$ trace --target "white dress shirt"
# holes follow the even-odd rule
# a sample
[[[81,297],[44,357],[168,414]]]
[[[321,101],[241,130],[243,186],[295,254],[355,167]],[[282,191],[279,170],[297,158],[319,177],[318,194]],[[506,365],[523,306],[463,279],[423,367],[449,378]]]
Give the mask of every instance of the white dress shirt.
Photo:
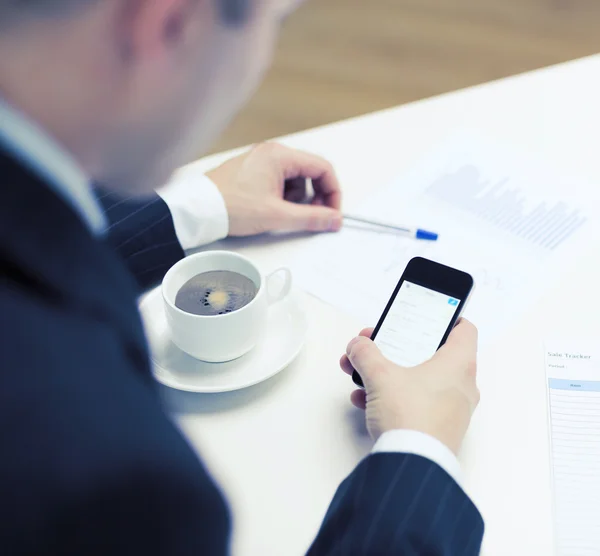
[[[211,243],[227,237],[229,230],[229,221],[226,207],[222,196],[215,184],[199,169],[198,165],[193,163],[176,171],[169,183],[157,192],[167,204],[171,212],[177,237],[183,249],[187,250]]]
[[[94,195],[89,179],[71,155],[58,145],[45,131],[0,98],[0,141],[11,153],[34,171],[40,174],[64,201],[70,204],[95,234],[102,234],[106,226],[104,215]],[[193,164],[175,173],[170,183],[159,191],[171,211],[177,236],[184,249],[190,249],[228,236],[229,221],[224,201],[216,186]],[[435,462],[460,484],[460,468],[457,458],[444,444],[432,437],[419,432],[407,430],[395,430],[384,433],[375,444],[372,453],[395,452],[415,454]]]

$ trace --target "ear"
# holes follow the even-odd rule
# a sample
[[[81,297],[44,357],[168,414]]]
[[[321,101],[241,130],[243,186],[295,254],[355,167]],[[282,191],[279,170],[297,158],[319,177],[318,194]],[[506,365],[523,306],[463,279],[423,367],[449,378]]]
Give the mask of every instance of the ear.
[[[124,3],[124,23],[127,40],[127,54],[138,59],[163,57],[172,49],[185,42],[189,33],[196,25],[197,18],[202,16],[203,11],[207,19],[215,17],[212,4],[213,0],[128,0]]]

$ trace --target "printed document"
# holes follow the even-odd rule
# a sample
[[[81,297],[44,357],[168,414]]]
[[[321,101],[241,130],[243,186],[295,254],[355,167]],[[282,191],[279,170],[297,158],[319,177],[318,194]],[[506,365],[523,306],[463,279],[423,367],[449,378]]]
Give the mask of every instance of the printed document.
[[[599,211],[596,188],[572,178],[562,179],[546,164],[533,164],[527,155],[514,154],[508,147],[465,133],[444,143],[384,190],[369,197],[358,207],[345,207],[350,214],[403,226],[412,226],[437,232],[440,236],[437,242],[417,240],[389,231],[381,231],[366,225],[347,222],[340,233],[317,236],[308,240],[304,251],[290,263],[297,284],[314,295],[355,317],[365,326],[374,326],[409,260],[415,256],[422,256],[470,273],[475,278],[475,289],[465,315],[477,324],[482,344],[492,338],[569,270],[571,262],[600,240],[598,219],[593,217]]]
[[[546,367],[551,445],[556,545],[559,556],[588,556],[600,554],[600,350],[596,342],[568,344],[562,342],[546,342]]]

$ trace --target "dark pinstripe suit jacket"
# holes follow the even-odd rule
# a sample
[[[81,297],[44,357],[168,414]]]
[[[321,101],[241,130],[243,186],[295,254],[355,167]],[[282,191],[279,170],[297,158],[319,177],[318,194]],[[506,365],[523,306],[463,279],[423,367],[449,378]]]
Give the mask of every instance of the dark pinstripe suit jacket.
[[[104,242],[93,237],[73,212],[37,177],[0,151],[0,179],[3,187],[0,208],[0,307],[3,323],[0,339],[0,550],[3,554],[78,555],[219,555],[228,553],[230,525],[227,507],[218,489],[183,438],[162,412],[150,372],[145,342],[135,303],[135,291],[157,282],[171,264],[183,256],[167,207],[159,198],[130,202],[99,193],[110,221],[109,235]],[[339,488],[311,550],[310,555],[399,554],[464,555],[478,554],[483,532],[482,518],[466,495],[440,467],[418,456],[379,453],[364,460]],[[290,514],[293,519],[293,500],[286,500]]]

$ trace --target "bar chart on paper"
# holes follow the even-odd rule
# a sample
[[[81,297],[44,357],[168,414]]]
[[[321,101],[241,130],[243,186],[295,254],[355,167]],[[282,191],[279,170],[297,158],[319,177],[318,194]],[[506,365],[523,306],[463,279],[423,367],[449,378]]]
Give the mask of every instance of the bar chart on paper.
[[[314,295],[371,325],[375,324],[406,265],[412,257],[420,256],[466,271],[474,277],[476,288],[465,314],[479,325],[481,343],[491,339],[565,274],[570,262],[600,238],[600,231],[594,218],[586,216],[598,209],[594,189],[581,181],[567,187],[556,172],[528,160],[524,162],[508,148],[492,144],[478,136],[453,138],[424,158],[386,188],[369,197],[353,212],[360,216],[402,226],[416,226],[440,233],[438,242],[424,242],[349,224],[338,234],[315,237],[308,241],[306,251],[289,263],[298,284]]]
[[[491,224],[524,240],[544,249],[554,250],[576,233],[587,222],[587,217],[577,208],[570,207],[566,202],[558,200],[553,203],[544,201],[532,202],[520,188],[511,185],[510,179],[506,177],[495,180],[485,180],[475,165],[465,165],[440,177],[427,189],[426,193],[458,207]]]

